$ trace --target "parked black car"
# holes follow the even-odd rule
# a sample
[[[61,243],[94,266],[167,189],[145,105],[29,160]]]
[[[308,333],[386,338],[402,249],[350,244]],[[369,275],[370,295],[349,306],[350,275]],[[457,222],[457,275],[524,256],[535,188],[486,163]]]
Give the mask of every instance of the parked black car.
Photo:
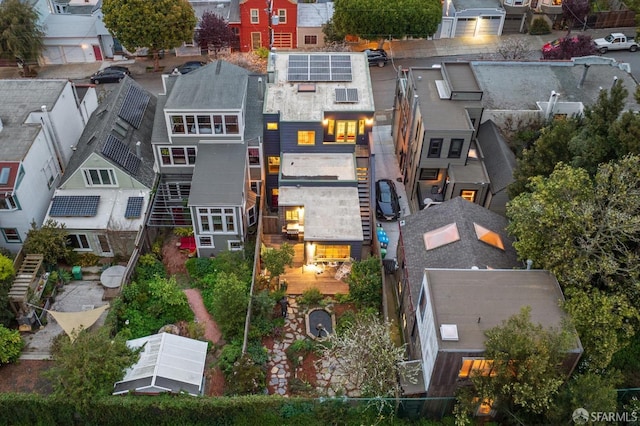
[[[199,68],[200,68],[208,63],[200,61],[199,61],[188,61],[176,68],[175,67],[174,73],[182,74],[186,74]]]
[[[96,72],[90,78],[91,83],[95,84],[120,82],[125,76],[130,75],[130,71],[127,67],[119,66],[110,66]]]
[[[389,60],[387,53],[384,49],[367,49],[362,52],[366,52],[369,66],[376,65],[379,67],[384,67]]]
[[[382,220],[394,221],[399,219],[400,215],[400,211],[399,198],[396,191],[394,181],[387,179],[381,179],[376,182],[376,217]]]

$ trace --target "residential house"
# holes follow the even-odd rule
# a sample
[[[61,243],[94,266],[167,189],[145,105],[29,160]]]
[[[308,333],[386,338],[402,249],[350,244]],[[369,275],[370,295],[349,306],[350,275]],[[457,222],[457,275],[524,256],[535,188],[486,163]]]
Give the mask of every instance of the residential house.
[[[442,9],[443,16],[437,34],[437,38],[469,37],[493,35],[501,35],[505,21],[506,12],[500,0],[445,0]]]
[[[325,46],[325,35],[323,32],[323,26],[329,22],[332,18],[334,10],[334,3],[329,1],[319,1],[315,3],[299,3],[297,13],[297,45],[299,49],[311,49]]]
[[[158,97],[152,140],[156,164],[161,176],[147,225],[153,227],[184,227],[193,229],[197,254],[202,257],[210,256],[225,250],[239,250],[243,247],[249,227],[257,223],[257,198],[262,180],[262,108],[264,92],[264,76],[254,75],[245,69],[224,61],[215,61],[186,75],[175,76],[163,75],[164,91]]]
[[[564,297],[556,278],[547,270],[478,270],[432,269],[426,268],[423,273],[416,309],[416,326],[419,340],[423,387],[417,394],[429,397],[454,397],[458,388],[469,384],[470,376],[474,371],[487,375],[491,374],[492,360],[485,358],[486,331],[501,324],[510,317],[518,314],[524,306],[530,308],[531,321],[548,329],[559,329],[566,324],[568,316],[561,306]],[[562,363],[563,371],[567,378],[577,365],[583,351],[577,332],[571,347],[566,353]],[[491,415],[491,405],[480,404],[476,415]],[[429,412],[438,405],[426,400],[424,410]]]
[[[497,125],[493,121],[489,120],[481,124],[477,137],[477,143],[481,150],[490,183],[487,196],[489,200],[488,207],[491,211],[506,216],[506,205],[509,200],[508,187],[514,180],[513,175],[517,163],[515,155],[502,135]]]
[[[153,395],[163,393],[186,393],[193,396],[203,396],[205,389],[205,380],[204,371],[208,346],[207,342],[201,341],[167,333],[161,333],[127,341],[127,346],[132,349],[142,348],[139,360],[126,370],[124,378],[114,384],[113,395],[132,393],[144,395]]]
[[[226,49],[226,51],[239,50],[240,46],[239,32],[241,27],[240,22],[240,15],[239,0],[188,0],[193,9],[198,22],[194,35],[194,39],[200,29],[200,25],[204,12],[210,12],[225,20],[231,29],[238,38],[237,41]],[[177,56],[192,56],[204,53],[194,40],[183,43],[184,45],[175,49]]]
[[[503,184],[495,184],[492,190],[485,159],[487,155],[495,155],[488,149],[484,153],[477,141],[479,125],[491,119],[499,129],[514,131],[523,126],[534,125],[554,118],[581,114],[585,106],[596,102],[602,88],[609,88],[616,81],[621,81],[630,94],[625,103],[625,109],[640,110],[633,96],[636,84],[627,64],[621,64],[610,58],[598,57],[582,57],[567,61],[525,62],[475,61],[467,63],[447,63],[431,68],[414,68],[401,72],[397,84],[392,133],[396,153],[403,176],[411,210],[415,211],[424,207],[430,201],[440,201],[459,196],[491,209],[494,202],[492,192]],[[494,164],[495,158],[491,160],[492,172],[509,164]],[[494,201],[504,205],[504,199]]]
[[[299,54],[279,52],[270,56],[268,63],[268,82],[264,108],[264,151],[266,167],[265,190],[268,207],[274,214],[277,225],[270,228],[305,243],[305,263],[361,259],[362,248],[371,242],[371,219],[370,203],[372,167],[371,155],[373,115],[375,111],[367,60],[363,53],[321,53]]]
[[[58,188],[55,192],[46,219],[52,219],[66,226],[71,246],[79,253],[91,253],[103,257],[123,256],[128,257],[133,251],[136,239],[142,231],[156,178],[151,140],[156,104],[156,98],[143,89],[132,78],[125,78],[120,84],[116,85],[94,112],[88,122],[78,142],[74,147],[74,152]]]
[[[0,246],[15,253],[21,248],[32,223],[39,227],[43,222],[52,196],[66,169],[78,140],[91,114],[98,105],[95,88],[79,88],[67,80],[22,80],[0,80],[0,91],[2,98],[0,105],[0,224]]]
[[[240,0],[240,48],[243,53],[261,48],[293,49],[297,48],[297,0]]]

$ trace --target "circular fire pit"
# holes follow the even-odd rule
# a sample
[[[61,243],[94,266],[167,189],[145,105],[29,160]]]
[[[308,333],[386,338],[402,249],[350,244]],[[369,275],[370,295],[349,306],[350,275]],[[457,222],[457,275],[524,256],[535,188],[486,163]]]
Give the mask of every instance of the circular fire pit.
[[[313,339],[323,339],[334,332],[335,328],[335,314],[323,308],[317,308],[308,312],[305,316],[305,322],[307,335]]]

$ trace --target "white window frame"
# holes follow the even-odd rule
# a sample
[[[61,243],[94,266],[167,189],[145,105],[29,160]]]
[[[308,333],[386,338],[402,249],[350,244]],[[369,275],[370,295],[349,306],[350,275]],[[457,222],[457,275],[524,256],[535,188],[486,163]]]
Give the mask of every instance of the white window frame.
[[[228,240],[227,243],[229,252],[230,251],[239,251],[243,250],[244,246],[243,247],[243,242],[239,240]]]
[[[279,24],[283,24],[287,22],[287,10],[285,9],[278,9],[278,22]]]
[[[257,207],[253,206],[247,210],[247,222],[248,226],[251,226],[257,223],[257,213],[256,208]]]
[[[205,113],[183,114],[169,114],[169,130],[171,135],[190,136],[199,136],[240,135],[243,128],[241,119],[241,115],[236,112],[224,112],[222,113]],[[201,119],[208,118],[208,125],[201,125]],[[237,128],[235,132],[229,131],[233,124]],[[180,127],[181,131],[176,131],[176,126]]]
[[[17,198],[15,194],[11,193],[12,194],[7,194],[0,199],[0,211],[12,211],[21,210],[21,208]]]
[[[248,147],[247,151],[248,163],[250,167],[254,167],[259,168],[261,167],[261,157],[260,148],[258,147]],[[252,149],[257,151],[257,155],[251,155],[251,153]],[[257,163],[252,163],[251,160],[253,158],[257,159]]]
[[[214,244],[213,237],[210,235],[202,235],[198,236],[198,246],[200,247],[215,248]]]
[[[225,207],[197,207],[197,221],[199,229],[199,234],[237,234],[238,225],[236,222],[236,215],[235,208]],[[219,225],[221,229],[217,230],[214,228]],[[219,223],[216,224],[216,219],[219,219]]]
[[[113,168],[83,168],[82,170],[86,187],[118,187],[118,183],[117,181],[115,172]],[[97,172],[97,176],[99,179],[99,183],[94,183],[91,174],[92,170],[93,171]],[[104,184],[104,177],[103,172],[106,172],[107,176],[112,182]]]
[[[250,9],[250,20],[251,24],[259,24],[259,9]]]
[[[86,234],[79,233],[77,234],[68,234],[68,239],[72,239],[75,237],[76,242],[77,242],[79,247],[77,248],[72,245],[74,244],[69,244],[69,246],[73,247],[74,251],[92,251],[88,235]],[[82,241],[80,237],[84,237],[84,241]],[[86,248],[84,245],[85,241],[86,243]]]
[[[48,188],[51,189],[57,179],[59,175],[59,171],[55,161],[51,156],[45,163],[42,169],[46,179]]]
[[[197,146],[159,146],[159,151],[160,167],[191,167],[195,166],[197,155]],[[182,150],[185,158],[185,163],[176,163],[174,156],[174,150]],[[163,155],[163,150],[168,150],[168,157]],[[170,162],[169,164],[164,163],[164,158],[168,158]],[[189,150],[193,148],[193,156],[189,156]]]

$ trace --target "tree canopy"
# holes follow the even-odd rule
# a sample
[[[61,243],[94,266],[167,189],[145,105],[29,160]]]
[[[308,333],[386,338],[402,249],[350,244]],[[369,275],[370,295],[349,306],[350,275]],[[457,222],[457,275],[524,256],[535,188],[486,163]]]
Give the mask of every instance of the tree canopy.
[[[48,219],[38,230],[36,223],[32,221],[31,228],[27,233],[27,237],[22,248],[26,254],[42,254],[44,262],[50,265],[55,265],[60,261],[66,260],[70,259],[74,252],[72,247],[68,246],[68,233],[64,225],[52,219]]]
[[[566,372],[562,371],[561,365],[566,353],[575,342],[575,335],[566,330],[545,329],[542,325],[531,323],[530,307],[525,307],[517,314],[486,332],[485,351],[484,359],[490,360],[490,374],[485,370],[472,370],[470,376],[472,386],[464,389],[459,398],[460,404],[465,407],[462,411],[473,413],[479,401],[488,402],[503,415],[513,415],[527,424],[531,424],[551,407],[556,395],[566,376]]]
[[[235,34],[224,19],[212,12],[207,10],[203,14],[200,22],[199,29],[196,35],[196,41],[199,47],[204,50],[213,50],[216,56],[219,51],[224,48],[230,47],[237,38]]]
[[[335,0],[334,5],[333,26],[336,33],[353,35],[372,40],[383,40],[387,38],[420,37],[425,38],[434,34],[441,20],[442,12],[440,1],[430,0]]]
[[[166,50],[181,46],[185,42],[192,42],[197,20],[193,9],[187,0],[103,0],[102,7],[104,24],[114,37],[128,50],[132,52],[139,48],[148,48],[154,55],[156,70],[159,65],[159,50]]]
[[[29,2],[23,2],[19,0],[5,0],[0,3],[0,57],[8,59],[14,59],[22,61],[26,64],[37,61],[43,49],[43,42],[44,32],[38,23],[39,16],[36,10],[31,6]]]

